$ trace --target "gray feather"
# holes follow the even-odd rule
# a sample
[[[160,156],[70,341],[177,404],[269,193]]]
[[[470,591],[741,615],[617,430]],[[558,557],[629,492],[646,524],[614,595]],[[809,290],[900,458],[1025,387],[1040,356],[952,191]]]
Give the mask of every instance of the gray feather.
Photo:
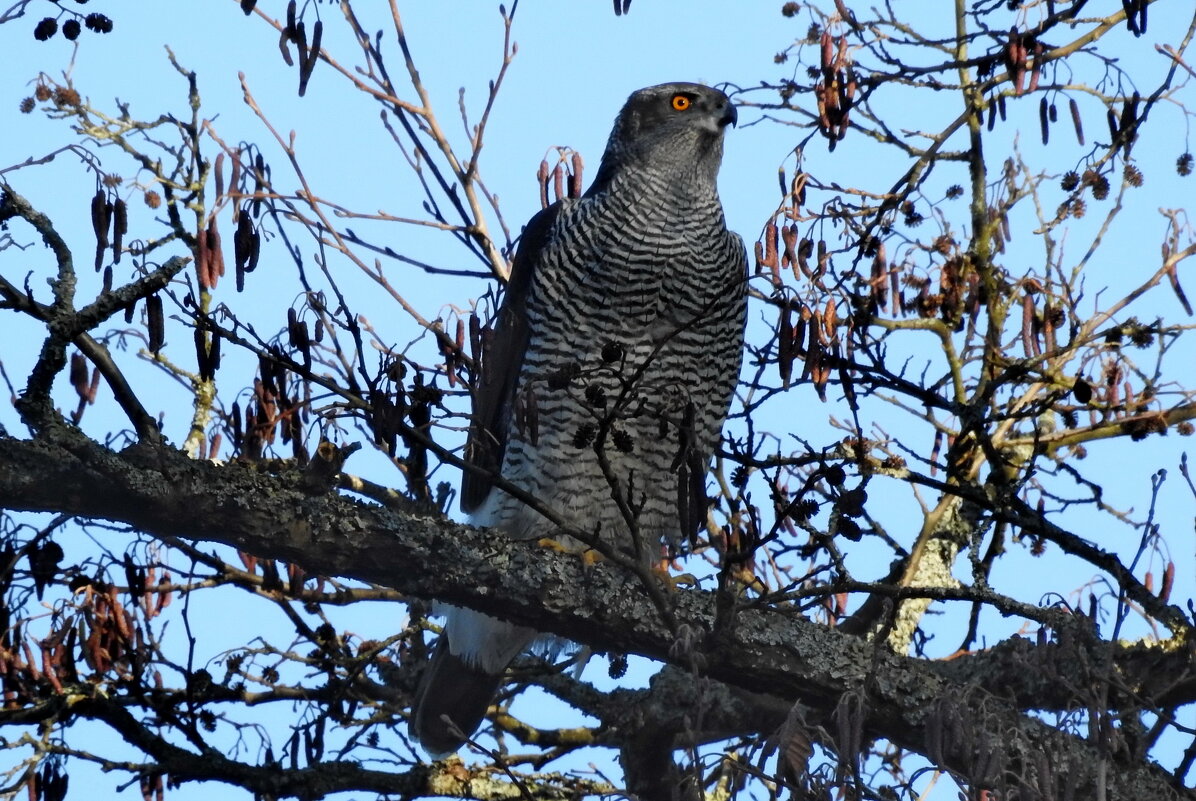
[[[604,542],[650,563],[660,558],[663,543],[675,545],[705,524],[704,478],[739,376],[746,313],[746,252],[741,238],[727,230],[716,186],[725,126],[735,121],[735,109],[724,93],[696,84],[676,83],[634,92],[617,118],[594,183],[581,199],[556,205],[535,216],[525,232],[491,342],[485,351],[466,458],[534,495],[580,529],[597,532]],[[507,662],[530,642],[533,632],[475,613],[457,609],[449,614],[446,649],[463,665],[486,676],[460,679],[486,685],[486,704]],[[462,503],[474,522],[520,540],[553,536],[555,528],[537,513],[475,474],[466,477]],[[425,675],[417,720],[429,720],[445,681],[434,663]],[[604,474],[594,449],[599,441],[611,474]],[[620,509],[637,510],[630,522]]]

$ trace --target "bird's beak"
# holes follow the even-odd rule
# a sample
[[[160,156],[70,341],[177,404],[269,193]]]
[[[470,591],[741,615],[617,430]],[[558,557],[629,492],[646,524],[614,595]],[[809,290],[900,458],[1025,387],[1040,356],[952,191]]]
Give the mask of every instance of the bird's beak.
[[[734,104],[728,102],[724,109],[719,121],[719,126],[725,128],[728,124],[735,127],[738,117],[737,110]]]

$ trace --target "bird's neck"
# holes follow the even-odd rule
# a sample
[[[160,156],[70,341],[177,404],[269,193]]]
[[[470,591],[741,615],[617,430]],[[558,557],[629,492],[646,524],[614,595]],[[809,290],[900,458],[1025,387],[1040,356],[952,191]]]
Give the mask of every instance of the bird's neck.
[[[624,200],[636,204],[646,204],[656,207],[662,212],[675,211],[682,214],[690,213],[692,210],[719,206],[715,173],[700,166],[687,165],[681,168],[648,170],[624,163],[613,169],[604,161],[586,196],[606,195],[613,200]]]

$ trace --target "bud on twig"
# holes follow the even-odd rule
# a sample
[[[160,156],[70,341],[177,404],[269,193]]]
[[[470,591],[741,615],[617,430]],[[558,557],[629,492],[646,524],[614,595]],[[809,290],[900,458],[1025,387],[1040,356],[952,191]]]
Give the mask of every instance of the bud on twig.
[[[93,367],[90,382],[87,389],[85,399],[89,405],[93,405],[97,396],[101,376],[98,367]]]
[[[209,263],[208,240],[208,234],[206,229],[199,229],[196,238],[196,268],[198,284],[201,290],[209,290],[213,287]]]
[[[87,361],[81,352],[76,352],[71,355],[70,362],[69,379],[72,386],[75,390],[80,399],[85,399],[87,391],[88,372],[87,371]]]
[[[1027,358],[1038,357],[1041,353],[1036,336],[1034,300],[1028,291],[1023,297],[1022,306],[1023,310],[1021,330],[1021,335],[1024,353]]]
[[[125,200],[117,198],[113,205],[113,227],[112,250],[114,263],[119,263],[121,257],[123,237],[128,231],[127,206]]]
[[[301,55],[300,70],[299,97],[304,97],[309,79],[319,58],[323,27],[322,20],[317,19],[313,27],[313,34],[310,47],[306,47],[306,42],[300,42],[300,51]]]
[[[564,171],[562,165],[558,163],[553,169],[553,182],[554,200],[560,200],[566,196],[564,178]]]
[[[261,194],[268,179],[268,170],[260,152],[255,155],[254,164],[254,197],[252,201],[252,213],[254,218],[260,217],[261,198]]]
[[[1176,263],[1169,259],[1166,268],[1166,273],[1174,293],[1184,309],[1185,313],[1189,316],[1193,316],[1193,308],[1186,296],[1179,282],[1177,272]]]
[[[1130,32],[1136,37],[1141,36],[1142,32],[1138,25],[1138,6],[1141,0],[1122,0],[1123,10],[1126,16],[1126,25]]]
[[[793,328],[790,316],[790,306],[785,302],[780,311],[778,329],[778,371],[784,388],[789,388],[792,370],[792,363],[795,356],[795,348],[793,338]]]
[[[1007,68],[1014,86],[1014,94],[1020,96],[1023,92],[1025,77],[1027,57],[1027,50],[1022,41],[1022,37],[1015,25],[1010,29],[1009,38],[1005,51]]]
[[[1078,143],[1082,146],[1085,145],[1085,139],[1077,101],[1073,98],[1069,98],[1069,107]]]
[[[782,263],[792,269],[795,263],[800,264],[795,247],[798,241],[798,233],[797,226],[790,224],[782,227],[779,232],[783,243],[783,259]],[[775,262],[775,254],[774,252],[773,266],[776,283],[779,283],[779,276]],[[803,270],[804,273],[808,276],[808,272]]]
[[[213,377],[210,368],[208,354],[208,350],[203,329],[199,324],[194,328],[193,337],[196,354],[197,370],[200,381],[211,381]]]
[[[217,225],[217,219],[214,214],[209,221],[207,237],[207,244],[209,255],[209,275],[214,289],[219,277],[223,277],[225,273],[225,265],[222,250],[221,239]]]
[[[823,340],[825,344],[829,344],[837,340],[837,309],[833,297],[828,299],[822,315],[823,329]]]
[[[469,336],[471,357],[474,363],[475,374],[480,370],[482,355],[482,329],[480,319],[476,312],[470,313],[469,324]]]
[[[243,435],[242,417],[240,407],[238,402],[234,402],[230,410],[229,421],[233,435],[233,444],[235,449],[240,449],[242,443]]]
[[[537,178],[540,189],[540,196],[541,208],[547,208],[549,204],[548,193],[548,186],[550,173],[548,163],[546,159],[541,160],[537,173]]]
[[[292,29],[289,25],[281,31],[278,46],[284,61],[288,67],[294,67],[294,61],[289,51],[289,45],[291,38]]]
[[[886,305],[887,283],[885,279],[885,271],[886,263],[879,249],[871,265],[871,278],[869,282],[872,305],[876,308],[882,308]]]
[[[164,323],[162,301],[160,295],[154,294],[145,298],[145,304],[147,320],[148,342],[148,350],[156,356],[164,345]]]
[[[805,363],[802,379],[810,378],[816,382],[820,375],[820,361],[822,350],[821,338],[822,334],[822,326],[821,313],[814,310],[808,324],[808,334]]]
[[[808,278],[812,278],[813,274],[809,266],[808,261],[813,254],[814,244],[812,240],[808,238],[802,238],[797,249],[798,264],[803,274]]]
[[[1029,89],[1032,93],[1037,90],[1039,85],[1044,49],[1041,43],[1036,41],[1034,44],[1034,61],[1032,69]]]
[[[239,148],[238,151],[233,155],[232,160],[231,176],[229,186],[229,191],[240,196],[240,171],[241,167],[240,156],[241,152]],[[239,206],[234,204],[233,208],[234,212],[234,220],[239,213]]]
[[[103,261],[103,254],[109,244],[108,233],[111,209],[102,190],[98,190],[91,200],[91,215],[93,227],[97,242],[95,261],[95,268],[97,272],[101,269]]]
[[[569,197],[574,198],[580,198],[582,194],[583,170],[584,165],[582,157],[580,153],[574,151],[571,155],[571,171],[569,177]]]
[[[805,204],[806,194],[806,185],[809,178],[809,174],[804,172],[799,172],[794,178],[792,186],[789,193],[792,206],[795,214],[800,212],[800,208]]]

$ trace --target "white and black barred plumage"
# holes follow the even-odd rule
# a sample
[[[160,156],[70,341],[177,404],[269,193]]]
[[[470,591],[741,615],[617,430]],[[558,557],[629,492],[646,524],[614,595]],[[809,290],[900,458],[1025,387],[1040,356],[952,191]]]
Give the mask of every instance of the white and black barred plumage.
[[[634,92],[618,116],[595,181],[582,198],[562,200],[537,214],[525,229],[493,335],[484,354],[466,458],[534,495],[580,529],[598,534],[606,544],[649,562],[660,558],[662,542],[673,545],[693,535],[706,520],[705,476],[738,378],[746,313],[746,253],[741,237],[727,230],[716,186],[725,127],[736,120],[735,108],[724,93],[698,84],[668,83]],[[470,610],[453,609],[422,681],[412,730],[431,754],[451,753],[463,743],[443,719],[446,715],[465,736],[478,726],[509,662],[530,643],[536,633]],[[478,474],[464,475],[461,504],[476,526],[493,526],[515,539],[536,539],[557,534],[555,525]],[[604,471],[596,451],[599,446],[609,465]]]

